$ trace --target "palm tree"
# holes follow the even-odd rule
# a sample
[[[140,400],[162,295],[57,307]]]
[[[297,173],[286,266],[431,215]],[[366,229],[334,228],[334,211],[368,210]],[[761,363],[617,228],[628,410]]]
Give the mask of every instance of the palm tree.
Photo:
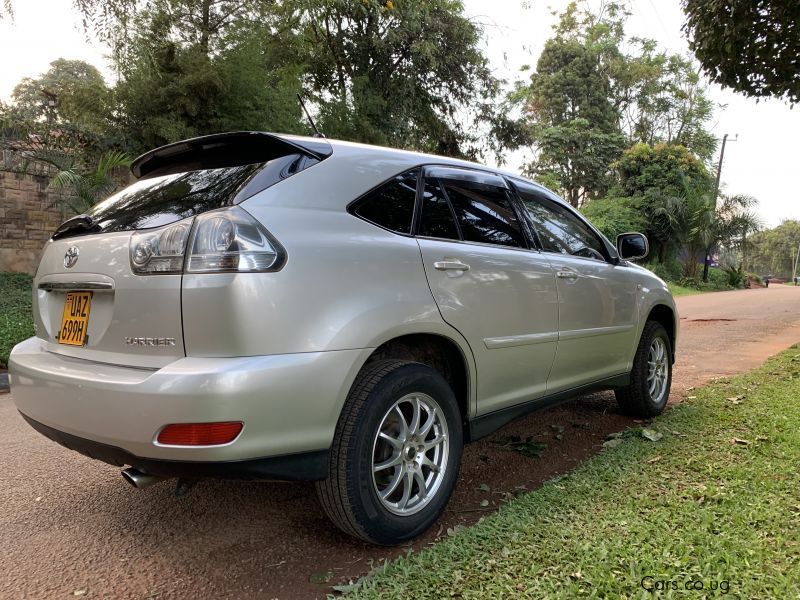
[[[708,282],[709,261],[707,259],[720,244],[735,245],[746,243],[746,236],[757,231],[761,228],[761,222],[753,210],[758,203],[756,199],[751,196],[743,195],[735,195],[729,196],[720,194],[720,203],[712,202],[708,198],[695,209],[693,216],[692,236],[704,252],[704,260],[703,281]]]
[[[54,204],[59,204],[68,208],[77,214],[83,213],[116,189],[117,185],[113,178],[113,174],[118,168],[131,166],[131,158],[122,151],[110,151],[101,155],[96,165],[88,168],[83,167],[73,153],[59,150],[40,149],[32,152],[27,159],[50,165],[57,170],[48,187],[55,189],[67,189],[74,194],[60,197]]]

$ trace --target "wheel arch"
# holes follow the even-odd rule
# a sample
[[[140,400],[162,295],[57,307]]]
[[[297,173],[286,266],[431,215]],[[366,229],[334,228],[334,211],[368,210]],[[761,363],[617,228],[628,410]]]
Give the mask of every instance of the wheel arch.
[[[676,350],[675,348],[677,336],[677,314],[673,308],[665,304],[656,304],[649,311],[646,321],[655,321],[661,324],[666,330],[670,340],[672,362],[674,363]]]
[[[473,373],[468,355],[458,342],[449,337],[434,333],[409,333],[394,337],[380,344],[367,358],[362,368],[375,361],[393,358],[423,363],[437,370],[447,381],[453,390],[461,415],[465,436],[468,435],[468,422],[471,414],[472,378]]]

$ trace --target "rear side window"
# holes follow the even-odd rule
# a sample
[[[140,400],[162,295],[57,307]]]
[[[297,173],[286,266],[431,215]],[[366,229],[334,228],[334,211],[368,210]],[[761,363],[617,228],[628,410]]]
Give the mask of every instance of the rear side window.
[[[419,173],[419,169],[415,169],[397,176],[388,182],[370,192],[358,201],[353,211],[355,215],[382,227],[398,233],[410,235],[416,197],[416,190]]]
[[[463,239],[469,241],[508,246],[525,247],[523,232],[510,200],[504,189],[489,185],[471,182],[451,181],[443,181],[444,187],[458,221]]]
[[[447,199],[438,180],[434,179],[426,179],[424,188],[419,230],[419,235],[423,236],[446,239],[460,240],[460,234]]]

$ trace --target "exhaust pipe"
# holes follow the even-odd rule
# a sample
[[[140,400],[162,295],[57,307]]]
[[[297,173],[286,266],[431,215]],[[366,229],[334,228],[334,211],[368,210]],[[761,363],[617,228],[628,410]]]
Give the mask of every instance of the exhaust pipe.
[[[121,473],[124,480],[137,489],[142,489],[161,482],[167,478],[150,475],[142,472],[137,469],[131,467],[122,470]]]

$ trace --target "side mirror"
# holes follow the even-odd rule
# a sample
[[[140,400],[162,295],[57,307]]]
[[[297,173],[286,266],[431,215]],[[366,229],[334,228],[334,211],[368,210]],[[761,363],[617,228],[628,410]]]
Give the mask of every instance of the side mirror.
[[[643,234],[633,232],[620,234],[617,238],[617,250],[620,258],[627,260],[634,260],[643,258],[647,256],[649,251],[649,245],[647,239]]]

